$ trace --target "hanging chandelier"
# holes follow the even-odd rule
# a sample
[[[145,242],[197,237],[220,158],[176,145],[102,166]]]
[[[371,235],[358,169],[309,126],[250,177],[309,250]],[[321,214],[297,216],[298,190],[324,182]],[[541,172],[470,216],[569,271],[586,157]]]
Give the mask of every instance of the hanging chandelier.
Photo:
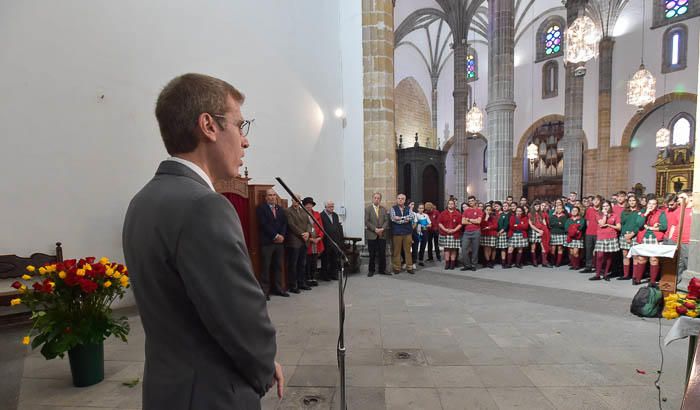
[[[476,103],[473,103],[472,108],[467,112],[466,117],[466,131],[472,134],[476,134],[482,131],[483,127],[484,115],[483,111],[477,107]]]
[[[644,64],[641,64],[638,71],[634,74],[632,78],[627,84],[627,103],[631,105],[637,106],[640,111],[644,106],[655,101],[656,89],[655,90],[656,81],[650,71],[645,68]]]
[[[528,160],[534,161],[538,156],[538,151],[539,151],[538,147],[534,143],[530,143],[527,148],[527,156]]]
[[[668,147],[670,143],[670,130],[668,129],[665,126],[661,128],[656,132],[656,147],[662,149]]]
[[[599,42],[602,37],[602,33],[590,17],[584,15],[577,18],[570,27],[565,30],[564,37],[565,48],[564,49],[564,61],[571,63],[582,63],[598,56],[598,46]]]

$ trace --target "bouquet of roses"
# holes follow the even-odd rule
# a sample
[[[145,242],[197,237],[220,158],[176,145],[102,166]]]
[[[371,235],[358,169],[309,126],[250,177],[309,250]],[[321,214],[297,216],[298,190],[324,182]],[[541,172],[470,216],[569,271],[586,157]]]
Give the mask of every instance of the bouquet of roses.
[[[114,300],[122,298],[130,285],[127,268],[123,264],[113,263],[104,257],[96,262],[94,256],[78,260],[73,259],[55,263],[49,263],[37,268],[31,265],[26,268],[27,272],[22,277],[22,282],[16,281],[11,285],[19,292],[19,297],[12,300],[11,305],[25,305],[32,313],[31,319],[33,326],[23,340],[24,345],[31,343],[32,349],[42,345],[41,352],[48,360],[58,356],[63,357],[64,353],[78,345],[99,344],[111,334],[125,341],[130,328],[126,317],[112,318],[111,304]]]
[[[697,300],[700,299],[700,279],[692,278],[688,287],[688,294],[680,293],[669,294],[664,300],[664,309],[662,313],[663,317],[670,320],[677,318],[680,316],[687,316],[695,319],[700,313],[700,302]]]

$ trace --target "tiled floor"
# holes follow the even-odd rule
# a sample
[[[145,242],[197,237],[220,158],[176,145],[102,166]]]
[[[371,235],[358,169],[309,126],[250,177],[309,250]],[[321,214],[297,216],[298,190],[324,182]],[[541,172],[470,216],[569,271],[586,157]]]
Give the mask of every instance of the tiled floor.
[[[657,392],[653,382],[661,359],[658,344],[659,321],[639,319],[629,313],[629,303],[636,289],[627,281],[589,282],[584,275],[564,269],[480,270],[475,272],[445,271],[438,265],[419,270],[416,275],[378,276],[353,275],[348,281],[346,326],[348,403],[350,409],[658,409]],[[263,409],[315,409],[338,408],[338,373],[336,365],[337,311],[337,281],[289,298],[273,298],[269,305],[270,314],[278,330],[279,361],[284,365],[287,379],[286,397],[281,402],[270,395],[263,400]],[[106,345],[106,380],[94,387],[78,389],[71,387],[67,360],[46,361],[37,353],[26,352],[19,396],[19,409],[140,408],[140,383],[131,389],[122,383],[142,377],[144,336],[138,316],[131,316],[132,331],[128,345],[112,339]],[[684,378],[687,341],[679,341],[664,348],[664,372],[661,383],[664,409],[679,409]],[[11,368],[12,361],[3,357],[2,375],[22,374]],[[12,387],[3,387],[4,403],[12,402]],[[3,333],[1,343],[16,343]],[[662,334],[666,334],[670,322],[662,322]]]

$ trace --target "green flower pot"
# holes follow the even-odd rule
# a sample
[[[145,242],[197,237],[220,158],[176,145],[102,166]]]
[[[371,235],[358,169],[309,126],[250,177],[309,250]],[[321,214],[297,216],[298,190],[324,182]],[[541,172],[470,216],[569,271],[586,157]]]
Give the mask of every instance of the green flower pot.
[[[84,345],[79,345],[68,351],[70,365],[74,387],[87,387],[101,382],[104,378],[104,346],[102,341],[98,344]]]

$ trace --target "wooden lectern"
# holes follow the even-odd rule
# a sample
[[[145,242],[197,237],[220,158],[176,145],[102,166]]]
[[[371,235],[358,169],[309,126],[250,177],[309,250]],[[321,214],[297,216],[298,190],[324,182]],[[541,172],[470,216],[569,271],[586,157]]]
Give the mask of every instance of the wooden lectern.
[[[222,194],[228,198],[234,206],[240,218],[246,239],[247,246],[254,272],[258,281],[260,281],[261,269],[259,233],[259,227],[256,212],[256,207],[265,202],[265,194],[267,190],[272,188],[274,185],[264,184],[249,184],[250,179],[246,171],[245,176],[226,180],[218,181],[214,184],[216,191]],[[283,286],[287,287],[286,273],[286,269],[283,256],[282,267],[282,274]],[[278,204],[283,208],[287,208],[287,200],[280,198]],[[272,277],[270,283],[275,283]]]

